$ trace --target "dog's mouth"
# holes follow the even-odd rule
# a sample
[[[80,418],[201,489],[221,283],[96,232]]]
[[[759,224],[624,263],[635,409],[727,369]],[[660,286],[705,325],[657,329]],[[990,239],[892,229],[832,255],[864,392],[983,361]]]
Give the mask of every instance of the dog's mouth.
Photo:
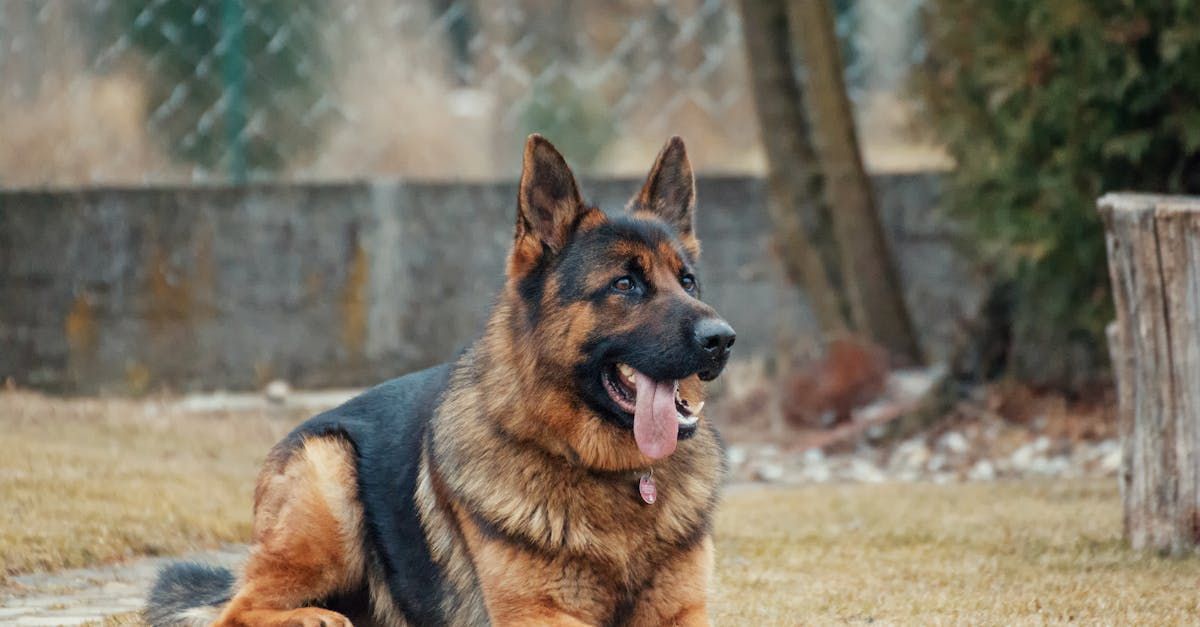
[[[670,455],[674,450],[678,440],[691,435],[698,423],[703,401],[693,404],[680,396],[678,380],[657,381],[624,363],[614,363],[602,371],[602,384],[612,401],[623,411],[632,415],[634,436],[640,450],[650,459],[659,459]]]

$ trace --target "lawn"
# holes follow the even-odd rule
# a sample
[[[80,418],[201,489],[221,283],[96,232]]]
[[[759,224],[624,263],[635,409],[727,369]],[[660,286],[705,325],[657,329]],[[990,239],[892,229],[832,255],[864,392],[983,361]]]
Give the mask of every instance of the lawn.
[[[250,532],[250,505],[257,468],[270,446],[303,417],[291,414],[223,413],[195,414],[173,411],[174,404],[162,401],[97,400],[93,399],[54,400],[25,392],[0,392],[0,504],[0,575],[91,565],[137,555],[175,553],[201,546],[244,540]]]
[[[1061,622],[1153,625],[1195,623],[1200,613],[1200,559],[1174,560],[1131,553],[1120,545],[1120,507],[1116,487],[1109,482],[1053,482],[1049,483],[829,485],[782,489],[739,485],[728,489],[716,524],[718,556],[712,611],[716,624],[772,625],[869,623],[884,624],[1039,624]],[[0,459],[0,572],[15,573],[105,562],[138,555],[173,553],[247,538],[251,493],[257,466],[269,446],[304,416],[296,411],[181,414],[170,401],[52,400],[25,392],[0,392],[0,429],[6,452]]]
[[[796,489],[734,488],[727,496],[717,523],[718,559],[714,618],[718,624],[778,625],[846,623],[907,624],[978,624],[1001,625],[1060,623],[1143,625],[1196,624],[1200,617],[1200,559],[1175,560],[1136,554],[1124,548],[1120,540],[1120,504],[1116,487],[1108,482],[1075,482],[935,485],[917,484],[818,486]]]

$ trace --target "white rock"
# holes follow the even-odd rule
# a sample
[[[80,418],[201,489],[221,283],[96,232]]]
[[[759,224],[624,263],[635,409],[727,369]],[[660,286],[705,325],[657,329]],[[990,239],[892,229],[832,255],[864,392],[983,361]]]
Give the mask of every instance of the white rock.
[[[996,477],[996,472],[992,463],[988,460],[984,459],[977,462],[971,469],[968,474],[968,479],[975,481],[993,481]]]
[[[924,468],[930,457],[930,451],[922,439],[914,438],[901,443],[894,450],[889,464],[893,469],[917,471]]]
[[[941,471],[946,467],[947,461],[945,456],[941,454],[936,454],[931,457],[928,462],[926,467],[930,472],[937,473]]]
[[[277,379],[267,384],[263,391],[265,396],[270,402],[281,404],[286,401],[291,392],[290,386],[286,381]]]
[[[745,463],[747,456],[745,449],[737,446],[731,446],[726,450],[727,459],[730,465],[735,467]]]
[[[1106,452],[1100,461],[1100,469],[1107,475],[1113,475],[1120,471],[1122,464],[1122,452],[1118,446]]]
[[[1017,472],[1024,473],[1031,465],[1036,455],[1036,453],[1032,444],[1027,444],[1022,446],[1012,453],[1009,459],[1010,463]]]
[[[962,454],[968,451],[970,445],[967,439],[960,433],[956,431],[951,431],[944,434],[939,440],[938,446],[954,454]]]
[[[784,476],[784,470],[781,465],[769,463],[761,463],[754,469],[754,475],[758,480],[769,483],[779,481]]]
[[[831,481],[833,477],[832,472],[828,466],[824,464],[814,464],[805,467],[801,475],[804,480],[817,483],[825,483]]]
[[[809,448],[803,454],[803,460],[806,465],[820,464],[825,462],[825,455],[822,449],[816,448]]]
[[[1027,470],[1030,474],[1040,476],[1053,477],[1063,475],[1070,466],[1069,458],[1062,456],[1056,456],[1052,458],[1035,457],[1029,465]]]
[[[1033,444],[1033,448],[1036,453],[1045,453],[1050,449],[1051,441],[1049,437],[1043,435],[1038,437]]]
[[[926,369],[909,369],[892,371],[887,383],[889,391],[893,396],[904,399],[916,399],[926,394],[945,375],[946,369],[944,365],[938,364]]]
[[[1121,448],[1120,443],[1118,439],[1113,438],[1101,441],[1095,447],[1104,454],[1107,454],[1115,450],[1120,452]]]
[[[851,463],[848,474],[850,479],[865,483],[882,483],[885,479],[884,473],[872,463],[864,459],[856,458]]]

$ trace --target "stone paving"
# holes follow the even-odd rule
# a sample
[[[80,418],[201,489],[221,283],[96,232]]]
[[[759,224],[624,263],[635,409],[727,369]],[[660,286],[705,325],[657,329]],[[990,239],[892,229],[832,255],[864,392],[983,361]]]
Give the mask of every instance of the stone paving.
[[[182,559],[229,566],[236,565],[245,555],[246,548],[239,546],[229,546],[218,550],[183,556],[144,558],[114,565],[11,577],[7,585],[0,588],[0,625],[79,625],[103,623],[108,618],[138,613],[144,606],[146,595],[159,568],[169,562]],[[130,622],[136,622],[131,615]]]

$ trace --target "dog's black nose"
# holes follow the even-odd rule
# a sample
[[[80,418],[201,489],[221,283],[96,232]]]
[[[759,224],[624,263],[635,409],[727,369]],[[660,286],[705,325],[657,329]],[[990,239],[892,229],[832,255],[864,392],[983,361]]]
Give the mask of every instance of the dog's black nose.
[[[695,327],[695,339],[700,348],[714,358],[722,359],[728,356],[729,351],[736,339],[736,334],[733,328],[723,320],[716,318],[707,318],[698,322]]]

